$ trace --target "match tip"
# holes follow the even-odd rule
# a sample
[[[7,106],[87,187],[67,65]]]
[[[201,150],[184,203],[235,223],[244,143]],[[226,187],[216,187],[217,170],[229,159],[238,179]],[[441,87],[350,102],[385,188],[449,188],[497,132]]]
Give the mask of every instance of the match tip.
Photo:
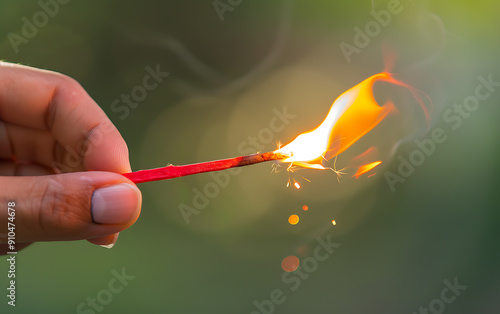
[[[274,157],[275,155],[276,160],[286,159],[292,157],[292,154],[290,154],[274,151],[276,152],[273,152]]]

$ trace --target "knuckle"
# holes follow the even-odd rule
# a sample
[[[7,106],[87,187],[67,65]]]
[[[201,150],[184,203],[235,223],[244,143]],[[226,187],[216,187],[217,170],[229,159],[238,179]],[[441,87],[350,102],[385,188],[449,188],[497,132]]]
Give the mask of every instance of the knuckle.
[[[83,195],[84,192],[80,190],[69,189],[58,176],[54,176],[54,178],[50,178],[40,185],[39,196],[40,203],[39,206],[39,226],[46,235],[54,234],[58,234],[76,231],[82,227],[82,223],[87,222],[89,218],[90,198],[86,199]]]

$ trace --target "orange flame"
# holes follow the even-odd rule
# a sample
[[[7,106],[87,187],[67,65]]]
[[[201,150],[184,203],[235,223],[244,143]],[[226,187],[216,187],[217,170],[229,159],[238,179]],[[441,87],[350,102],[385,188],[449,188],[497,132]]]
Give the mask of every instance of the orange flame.
[[[289,162],[293,165],[314,169],[328,169],[323,166],[323,160],[330,159],[342,153],[381,122],[387,115],[396,108],[390,100],[381,107],[376,101],[373,95],[373,85],[378,81],[383,81],[407,88],[420,103],[427,118],[429,114],[414,88],[397,80],[389,72],[381,72],[370,77],[343,93],[334,101],[326,118],[317,128],[299,135],[291,142],[275,151],[276,152],[291,156],[282,162]],[[375,161],[359,167],[355,175],[356,178],[379,165],[382,161]]]
[[[358,178],[362,175],[369,172],[382,163],[382,161],[374,161],[376,162],[371,162],[371,163],[360,166],[357,171],[353,176],[353,177]]]

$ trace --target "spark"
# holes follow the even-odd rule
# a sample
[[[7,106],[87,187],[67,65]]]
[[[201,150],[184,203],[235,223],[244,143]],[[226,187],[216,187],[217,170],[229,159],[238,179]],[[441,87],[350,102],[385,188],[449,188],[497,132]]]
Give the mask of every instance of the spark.
[[[340,178],[343,177],[341,176],[346,174],[345,172],[341,172],[347,168],[343,168],[339,170],[336,169],[336,166],[337,156],[336,156],[334,161],[333,168],[328,168],[331,170],[337,175],[337,180],[339,184],[340,182]]]
[[[278,163],[273,163],[271,167],[272,169],[271,168],[271,173],[278,173],[280,171],[281,165]]]

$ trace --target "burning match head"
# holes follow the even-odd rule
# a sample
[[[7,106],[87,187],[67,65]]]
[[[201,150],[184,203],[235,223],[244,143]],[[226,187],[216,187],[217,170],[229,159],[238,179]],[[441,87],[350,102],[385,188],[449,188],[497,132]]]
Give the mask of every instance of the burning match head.
[[[271,153],[276,157],[272,159],[274,159],[279,160],[292,158],[293,154],[292,152],[285,152],[275,151]]]

